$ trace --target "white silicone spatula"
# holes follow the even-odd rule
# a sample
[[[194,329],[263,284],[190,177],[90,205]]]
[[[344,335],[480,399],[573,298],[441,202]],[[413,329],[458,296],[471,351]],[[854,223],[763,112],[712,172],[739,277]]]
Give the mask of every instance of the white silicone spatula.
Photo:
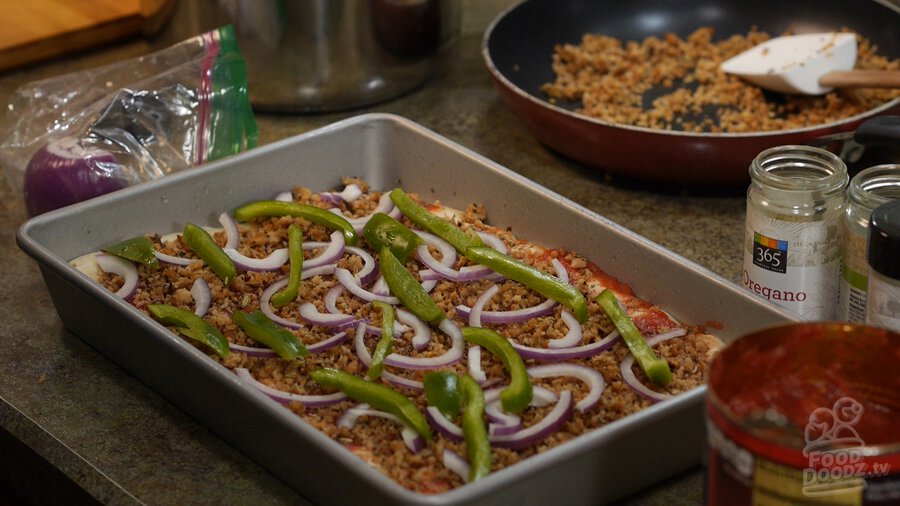
[[[817,33],[776,37],[725,61],[720,67],[724,72],[736,75],[763,88],[782,93],[820,95],[841,87],[868,87],[887,88],[900,87],[900,71],[866,70],[853,70],[857,55],[856,36],[850,33]]]

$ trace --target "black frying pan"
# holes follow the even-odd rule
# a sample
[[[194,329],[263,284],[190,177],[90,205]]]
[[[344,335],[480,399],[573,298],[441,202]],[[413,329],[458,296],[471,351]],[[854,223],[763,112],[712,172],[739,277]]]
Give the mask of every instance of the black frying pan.
[[[638,40],[670,32],[685,37],[701,26],[715,27],[717,39],[747,32],[754,26],[774,36],[786,32],[803,33],[838,30],[847,26],[878,45],[879,53],[893,59],[900,58],[900,8],[886,1],[860,0],[527,0],[504,13],[487,29],[482,52],[495,84],[503,98],[540,140],[550,147],[581,163],[634,179],[688,186],[743,186],[749,181],[748,166],[755,155],[769,147],[788,144],[826,144],[823,140],[851,132],[864,121],[875,115],[900,113],[900,98],[859,116],[836,122],[799,129],[753,133],[695,133],[659,130],[616,124],[573,113],[578,104],[549,104],[539,87],[554,80],[551,59],[555,44],[578,43],[584,33],[599,33],[625,40]]]

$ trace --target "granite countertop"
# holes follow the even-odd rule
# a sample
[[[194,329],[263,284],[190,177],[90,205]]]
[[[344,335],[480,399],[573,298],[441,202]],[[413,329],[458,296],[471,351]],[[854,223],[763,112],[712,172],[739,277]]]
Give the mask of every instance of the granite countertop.
[[[0,462],[9,454],[21,459],[16,465],[0,465],[0,479],[17,480],[25,495],[50,500],[75,485],[103,503],[203,503],[304,504],[304,498],[62,327],[35,263],[17,248],[14,234],[26,217],[18,195],[1,178],[0,251],[5,289],[0,294],[3,325],[0,329]],[[439,133],[733,281],[739,280],[745,202],[743,190],[715,193],[669,188],[656,188],[620,181],[561,158],[537,142],[504,104],[491,85],[480,54],[483,30],[511,0],[465,1],[463,35],[447,68],[419,89],[403,97],[368,109],[326,115],[258,115],[262,144],[292,136],[359,113],[375,111],[399,114]],[[29,81],[136,56],[189,36],[190,32],[171,32],[151,40],[130,40],[84,54],[0,74],[0,104],[19,86]],[[702,498],[702,468],[695,468],[626,501],[635,504],[697,504]],[[183,1],[174,21],[190,28],[196,8]],[[0,131],[10,124],[6,117]]]

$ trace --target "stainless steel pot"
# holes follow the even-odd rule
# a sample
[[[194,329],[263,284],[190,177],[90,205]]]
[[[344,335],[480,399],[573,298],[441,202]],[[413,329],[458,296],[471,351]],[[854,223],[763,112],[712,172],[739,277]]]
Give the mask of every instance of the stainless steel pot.
[[[458,38],[461,12],[459,0],[218,0],[219,7],[235,27],[241,51],[247,61],[250,96],[255,109],[270,112],[325,112],[359,107],[394,98],[419,86],[440,67],[448,50]]]

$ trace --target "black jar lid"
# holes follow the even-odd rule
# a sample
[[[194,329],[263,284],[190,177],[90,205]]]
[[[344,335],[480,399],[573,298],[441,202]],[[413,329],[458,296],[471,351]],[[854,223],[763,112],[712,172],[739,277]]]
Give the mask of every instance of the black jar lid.
[[[868,262],[870,267],[883,275],[893,279],[900,279],[900,200],[896,200],[884,204],[875,209],[871,216],[868,245]]]

